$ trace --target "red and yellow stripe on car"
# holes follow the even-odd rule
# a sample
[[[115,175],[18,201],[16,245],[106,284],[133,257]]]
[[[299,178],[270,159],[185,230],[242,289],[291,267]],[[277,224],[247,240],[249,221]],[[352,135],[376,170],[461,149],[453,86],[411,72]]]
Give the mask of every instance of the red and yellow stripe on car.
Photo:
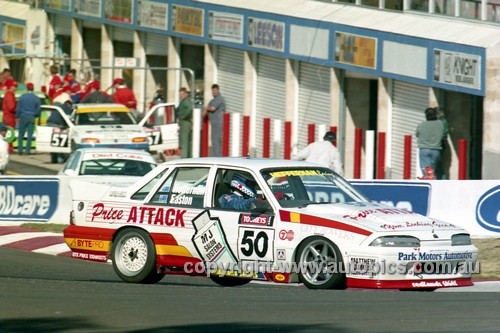
[[[372,234],[372,232],[363,228],[362,228],[345,223],[333,220],[295,212],[280,210],[280,218],[282,222],[299,223],[309,225],[321,226],[324,227],[342,230],[363,235],[368,236]]]

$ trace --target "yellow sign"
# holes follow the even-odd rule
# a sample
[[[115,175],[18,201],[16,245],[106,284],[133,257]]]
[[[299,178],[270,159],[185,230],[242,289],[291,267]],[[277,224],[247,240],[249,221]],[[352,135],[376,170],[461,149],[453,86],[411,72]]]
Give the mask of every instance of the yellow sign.
[[[179,33],[183,33],[198,36],[203,36],[204,9],[189,7],[173,5],[173,9],[172,30]]]
[[[100,107],[95,107],[91,106],[87,107],[81,107],[77,108],[76,112],[77,114],[86,113],[107,112],[130,112],[130,111],[127,107],[123,106],[104,106],[100,105]]]
[[[87,239],[69,238],[64,238],[66,244],[73,250],[79,249],[84,250],[99,251],[103,251],[108,252],[110,248],[110,241],[102,240]]]
[[[288,170],[284,171],[270,172],[271,177],[277,178],[281,177],[296,176],[305,176],[318,175],[318,172],[315,170]]]
[[[335,60],[338,62],[372,69],[376,69],[376,62],[377,40],[376,38],[367,37],[339,32],[336,32],[335,43]]]

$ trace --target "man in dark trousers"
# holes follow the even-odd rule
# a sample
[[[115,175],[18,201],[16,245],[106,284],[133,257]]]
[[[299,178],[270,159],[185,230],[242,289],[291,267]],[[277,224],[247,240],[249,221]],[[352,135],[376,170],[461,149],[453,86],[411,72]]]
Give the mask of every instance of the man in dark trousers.
[[[17,82],[12,79],[8,79],[5,83],[6,91],[2,102],[3,120],[4,124],[14,129],[16,125],[16,110],[17,104],[15,94],[18,85]],[[13,144],[11,141],[9,144],[9,153],[13,153]]]
[[[95,80],[88,84],[90,89],[89,88],[90,93],[85,96],[81,101],[81,103],[113,103],[113,99],[108,95],[107,94],[100,91],[100,82],[96,80]]]
[[[192,120],[193,108],[191,100],[189,97],[189,94],[186,88],[182,87],[179,91],[179,96],[180,102],[177,108],[178,123],[180,128],[179,135],[179,143],[181,150],[181,158],[187,158],[191,157],[191,148]]]
[[[41,104],[39,98],[33,93],[34,87],[33,83],[27,83],[26,85],[27,91],[19,99],[17,106],[16,118],[19,122],[18,139],[18,149],[19,155],[23,155],[24,136],[27,131],[27,140],[25,149],[26,155],[30,154],[32,138],[34,130],[35,118],[39,117],[41,109],[40,108]]]
[[[212,88],[212,93],[213,99],[209,102],[208,106],[204,110],[204,116],[208,113],[210,122],[211,130],[211,142],[212,140],[211,156],[217,157],[221,156],[222,137],[223,125],[223,115],[225,111],[225,101],[220,92],[219,85],[213,83]]]

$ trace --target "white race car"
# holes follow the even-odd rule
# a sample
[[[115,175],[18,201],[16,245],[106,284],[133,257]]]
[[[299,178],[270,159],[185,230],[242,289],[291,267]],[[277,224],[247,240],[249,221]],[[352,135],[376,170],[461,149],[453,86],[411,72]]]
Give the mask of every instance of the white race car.
[[[254,278],[280,283],[301,282],[311,289],[356,287],[371,288],[428,289],[472,285],[471,276],[477,260],[477,248],[472,245],[469,234],[462,228],[408,211],[370,202],[344,179],[329,169],[305,162],[282,160],[239,158],[201,158],[178,160],[162,164],[128,189],[74,182],[72,185],[73,203],[70,225],[64,231],[65,240],[75,258],[105,262],[110,258],[118,276],[126,282],[155,283],[168,273],[193,275],[206,274],[219,284],[226,286],[245,284]]]
[[[36,131],[36,152],[69,153],[79,148],[102,147],[140,149],[154,151],[159,151],[178,148],[178,124],[166,124],[160,121],[165,119],[163,114],[166,108],[171,108],[173,104],[163,103],[155,106],[138,122],[129,109],[120,104],[77,104],[71,116],[66,115],[59,106],[42,106],[41,124],[38,124]],[[52,112],[57,112],[64,123],[57,126],[47,121]]]
[[[110,148],[82,148],[73,152],[59,172],[58,175],[79,176],[133,176],[138,177],[143,176],[155,168],[157,164],[153,157],[148,152],[128,149]]]

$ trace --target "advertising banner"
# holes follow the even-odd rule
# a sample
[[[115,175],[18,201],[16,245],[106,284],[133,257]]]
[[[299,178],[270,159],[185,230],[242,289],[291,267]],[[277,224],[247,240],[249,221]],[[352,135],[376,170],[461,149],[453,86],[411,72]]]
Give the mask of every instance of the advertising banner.
[[[335,61],[346,64],[372,69],[376,69],[377,39],[375,38],[351,34],[340,32],[336,32],[335,37]]]
[[[284,52],[285,28],[284,22],[275,21],[251,17],[248,20],[248,45],[254,47],[272,50],[275,51]]]
[[[172,30],[175,32],[187,34],[202,37],[204,32],[203,33],[204,15],[204,10],[198,8],[181,6],[177,5],[172,5]]]
[[[222,12],[213,11],[209,11],[209,30],[208,37],[212,39],[217,40],[231,42],[241,44],[243,43],[243,15],[234,14]]]
[[[48,6],[47,7],[58,10],[63,11],[70,11],[71,7],[71,0],[48,0],[46,4]]]
[[[151,1],[138,1],[138,13],[137,24],[144,27],[152,28],[162,30],[167,30],[168,23],[168,5],[164,3],[155,2]]]
[[[443,50],[438,49],[434,49],[433,76],[433,81],[468,88],[481,90],[481,68],[482,64],[481,60],[481,56],[477,55],[463,53]]]
[[[19,178],[4,178],[0,179],[0,221],[15,221],[17,220],[25,222],[31,221],[40,222],[45,222],[49,220],[57,209],[58,205],[59,182],[57,178],[52,179],[48,178],[43,179],[18,177]]]
[[[108,20],[110,20],[127,23],[132,23],[133,16],[133,0],[109,0],[105,2],[105,15]]]
[[[101,0],[75,0],[75,12],[79,14],[84,15],[96,17],[101,17]]]

